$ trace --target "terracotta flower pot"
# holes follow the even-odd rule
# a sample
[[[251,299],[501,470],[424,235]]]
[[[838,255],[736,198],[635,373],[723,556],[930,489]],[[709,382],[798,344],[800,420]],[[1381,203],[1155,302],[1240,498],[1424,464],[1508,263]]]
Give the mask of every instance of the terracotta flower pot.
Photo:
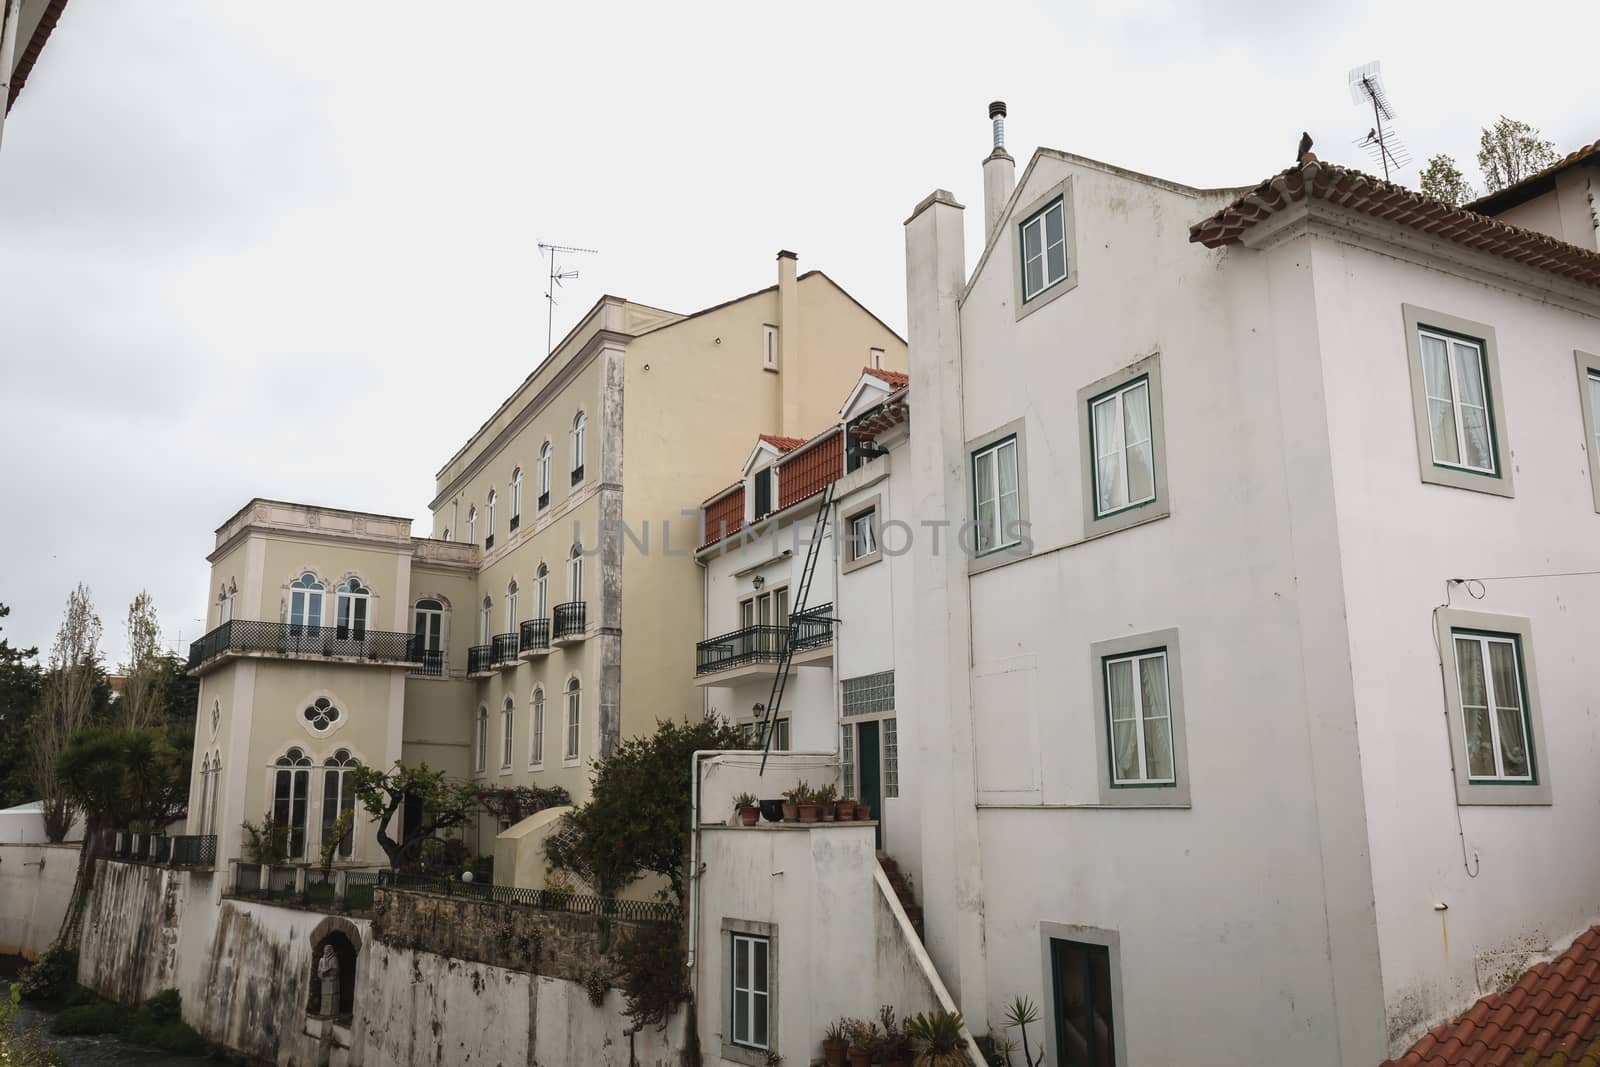
[[[825,1040],[822,1044],[824,1055],[824,1060],[826,1067],[845,1067],[848,1044],[843,1041],[829,1041]]]
[[[798,806],[796,802],[789,800],[784,800],[782,804],[782,820],[785,822],[792,822],[797,821],[798,815]]]
[[[848,1053],[850,1067],[871,1067],[872,1061],[872,1051],[868,1049],[859,1049],[851,1046]]]
[[[802,823],[813,823],[818,821],[818,816],[819,808],[817,804],[810,803],[798,805],[798,821]]]
[[[855,813],[855,819],[862,821],[870,820],[871,815],[871,805],[857,802]]]
[[[739,807],[738,812],[742,824],[747,827],[753,827],[759,822],[760,810],[758,806],[750,805]]]
[[[857,806],[856,802],[842,800],[837,802],[835,806],[836,816],[839,821],[848,821],[854,818],[854,814]]]

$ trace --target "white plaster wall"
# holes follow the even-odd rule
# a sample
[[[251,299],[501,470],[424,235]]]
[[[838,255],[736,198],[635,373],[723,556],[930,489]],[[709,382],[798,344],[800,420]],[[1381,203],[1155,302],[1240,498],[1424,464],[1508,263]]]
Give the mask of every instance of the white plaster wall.
[[[776,1050],[787,1063],[806,1063],[821,1055],[820,1043],[827,1024],[840,1016],[871,1017],[883,1003],[893,1004],[900,1015],[933,1010],[938,1002],[873,879],[876,862],[873,835],[869,827],[835,826],[811,829],[763,824],[762,828],[714,829],[703,834],[707,867],[700,884],[700,923],[694,976],[702,1051],[709,1066],[735,1062],[721,1057],[725,984],[729,981],[723,965],[723,919],[768,923],[777,928]]]
[[[1127,1056],[1133,1062],[1341,1064],[1383,1059],[1376,934],[1370,904],[1348,669],[1339,637],[1338,566],[1319,392],[1303,386],[1318,374],[1310,282],[1303,249],[1225,258],[1188,243],[1186,229],[1216,202],[1098,166],[1041,156],[1018,202],[1023,206],[1070,175],[1074,181],[1078,289],[1017,321],[1010,225],[964,301],[962,320],[964,438],[1023,419],[1033,556],[972,578],[972,692],[979,830],[981,874],[989,1026],[998,1028],[1004,1004],[1017,994],[1051,1002],[1039,923],[1084,924],[1120,933]],[[1109,811],[1098,806],[1092,643],[1171,626],[1179,630],[1192,808]],[[1161,352],[1171,517],[1085,542],[1077,390],[1154,352]],[[930,934],[946,916],[929,914]]]
[[[1319,239],[1314,250],[1318,316],[1326,376],[1347,603],[1389,1032],[1394,1050],[1407,1046],[1422,1026],[1442,1019],[1524,967],[1529,955],[1600,918],[1600,853],[1589,846],[1600,790],[1593,768],[1600,753],[1600,667],[1591,651],[1600,620],[1600,578],[1592,576],[1485,582],[1481,601],[1456,588],[1449,597],[1456,607],[1529,618],[1546,745],[1537,760],[1554,793],[1551,807],[1457,807],[1446,731],[1461,720],[1445,720],[1432,610],[1446,599],[1447,578],[1600,571],[1600,515],[1594,514],[1573,350],[1600,351],[1600,300],[1591,315],[1561,309],[1494,283],[1470,281],[1380,251]],[[1497,335],[1515,499],[1420,483],[1401,302],[1487,323]]]
[[[765,772],[761,769],[762,757],[759,752],[725,752],[702,759],[700,763],[699,819],[702,825],[721,825],[735,821],[734,798],[746,791],[766,800],[775,798],[802,779],[815,789],[828,784],[838,785],[840,769],[836,753],[828,752],[774,752],[767,755]]]
[[[79,856],[78,845],[19,844],[0,843],[0,955],[20,955],[30,959],[36,958],[53,942],[63,920],[76,878]]]

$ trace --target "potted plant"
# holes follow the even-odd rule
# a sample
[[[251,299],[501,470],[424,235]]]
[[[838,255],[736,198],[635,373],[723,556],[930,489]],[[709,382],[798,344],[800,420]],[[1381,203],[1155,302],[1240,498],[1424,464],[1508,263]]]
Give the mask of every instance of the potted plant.
[[[891,1005],[880,1006],[879,1021],[883,1032],[879,1046],[879,1062],[885,1067],[909,1067],[913,1054],[909,1039],[903,1026],[897,1021],[895,1011]]]
[[[796,797],[798,821],[802,823],[815,823],[818,819],[818,813],[819,809],[815,792],[803,781],[796,786]]]
[[[852,1020],[842,1016],[828,1026],[822,1044],[825,1067],[845,1067],[847,1050],[849,1046]]]
[[[847,795],[839,799],[835,805],[835,813],[837,821],[851,821],[855,816],[856,801]]]
[[[871,815],[871,805],[864,802],[857,801],[854,814],[855,819],[859,821],[865,821],[870,819]]]
[[[758,798],[748,792],[742,792],[735,797],[733,802],[742,824],[747,827],[754,827],[759,820],[760,810]]]
[[[905,1030],[915,1053],[914,1067],[962,1067],[965,1061],[960,1049],[963,1042],[961,1031],[963,1024],[960,1014],[939,1010],[931,1013],[919,1013],[906,1020]]]
[[[820,810],[822,821],[835,821],[835,803],[838,793],[835,784],[829,783],[816,791],[814,799]]]
[[[782,821],[787,822],[798,821],[797,788],[792,788],[782,791],[783,800],[782,807]]]
[[[851,1025],[850,1044],[848,1050],[849,1067],[870,1067],[881,1043],[882,1032],[874,1022],[857,1020]]]

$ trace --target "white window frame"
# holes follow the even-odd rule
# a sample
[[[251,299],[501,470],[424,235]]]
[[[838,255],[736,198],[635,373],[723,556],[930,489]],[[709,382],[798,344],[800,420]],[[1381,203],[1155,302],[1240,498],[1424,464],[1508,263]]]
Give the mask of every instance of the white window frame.
[[[356,832],[359,816],[349,778],[352,771],[360,765],[360,760],[347,748],[339,748],[318,767],[321,792],[318,826],[318,851],[327,844],[322,838],[328,827],[325,814],[332,803],[335,822],[348,794],[350,801],[349,809],[352,814],[352,823],[347,835],[348,848],[341,847],[336,850],[336,860],[350,860],[356,858],[358,836]],[[335,777],[335,785],[330,798],[327,778],[331,775]],[[334,762],[339,752],[344,752],[347,758],[344,762]]]
[[[542,561],[537,568],[535,579],[535,619],[547,619],[549,615],[548,581],[549,577],[548,566]]]
[[[1585,442],[1595,511],[1600,514],[1600,355],[1574,350],[1580,394],[1580,407],[1585,435]]]
[[[1069,242],[1066,231],[1066,206],[1064,198],[1058,198],[1019,223],[1019,253],[1022,257],[1022,271],[1025,301],[1031,301],[1070,276]],[[1030,292],[1027,286],[1027,271],[1032,260],[1027,254],[1029,229],[1037,231],[1039,249],[1037,257],[1031,257],[1039,261],[1041,284]],[[1062,250],[1062,272],[1051,277],[1049,263],[1049,251],[1058,245]],[[1048,242],[1046,220],[1052,214],[1059,214],[1060,238],[1058,242]]]
[[[483,774],[487,767],[488,720],[488,710],[486,705],[480,704],[476,725],[474,764],[475,773]]]
[[[290,588],[289,620],[291,627],[314,628],[323,626],[323,617],[326,583],[311,572],[307,571],[298,576]],[[307,576],[311,577],[315,584],[308,586],[299,584]]]
[[[443,601],[436,597],[422,597],[414,604],[413,632],[421,634],[421,647],[418,651],[435,652],[442,652],[444,648],[444,614]],[[441,605],[436,609],[421,606],[425,603],[432,603]]]
[[[1466,409],[1474,406],[1466,402],[1461,396],[1462,353],[1468,353],[1477,370],[1480,391],[1486,393],[1487,379],[1483,345],[1476,340],[1457,336],[1425,327],[1418,327],[1419,343],[1426,347],[1426,342],[1431,340],[1445,346],[1445,364],[1449,381],[1438,385],[1448,387],[1449,395],[1438,395],[1435,386],[1427,383],[1426,364],[1424,360],[1424,386],[1430,410],[1430,446],[1433,462],[1438,465],[1492,476],[1498,469],[1494,446],[1492,417],[1487,395],[1477,409],[1483,416],[1488,437],[1489,458],[1487,465],[1475,465],[1466,459],[1468,429],[1464,415]],[[1448,405],[1451,413],[1456,445],[1457,458],[1453,460],[1440,455],[1440,442],[1433,432],[1432,407],[1436,404]]]
[[[1164,404],[1160,352],[1153,353],[1078,390],[1079,443],[1082,456],[1082,510],[1084,539],[1097,537],[1170,516],[1171,510],[1168,491],[1164,423]],[[1096,405],[1115,397],[1122,454],[1122,477],[1126,486],[1127,467],[1124,407],[1127,392],[1143,384],[1147,389],[1148,426],[1152,475],[1152,494],[1106,511],[1101,511],[1098,491],[1101,448],[1095,426]]]
[[[571,433],[571,464],[569,471],[574,473],[585,468],[584,454],[586,429],[586,414],[580,410],[575,417]]]
[[[481,607],[480,618],[480,646],[490,645],[493,637],[492,628],[492,598],[486,594]]]
[[[1514,498],[1512,450],[1508,433],[1495,329],[1491,326],[1408,304],[1401,304],[1413,404],[1413,415],[1421,480],[1425,483]],[[1477,467],[1464,462],[1465,449],[1458,381],[1458,366],[1454,354],[1458,343],[1476,347],[1487,409],[1490,457],[1490,467]],[[1440,339],[1446,343],[1446,362],[1450,374],[1452,418],[1457,434],[1458,461],[1439,459],[1432,432],[1430,401],[1422,344],[1424,336]]]
[[[1009,218],[1022,221],[1009,225],[1010,240],[1014,242],[1011,255],[1014,290],[1014,316],[1018,322],[1074,290],[1079,282],[1078,261],[1076,250],[1075,208],[1072,177],[1067,177],[1035,198],[1023,208],[1012,213]],[[1047,278],[1048,250],[1044,242],[1044,216],[1054,209],[1059,201],[1062,213],[1065,262],[1065,275],[1052,279]],[[1037,224],[1040,229],[1041,278],[1046,284],[1031,292],[1025,292],[1026,274],[1024,257],[1026,229]]]
[[[576,679],[570,679],[565,690],[563,757],[563,765],[574,765],[581,760],[581,683]]]
[[[721,1055],[724,1060],[759,1067],[769,1063],[768,1056],[779,1052],[781,1030],[779,1010],[781,1002],[779,929],[775,924],[724,917],[721,922],[723,975],[721,982],[722,1016]],[[739,987],[737,980],[736,953],[746,952],[748,961],[753,963],[755,942],[764,943],[764,989],[756,990],[753,969],[747,971],[747,984]],[[753,1039],[758,1001],[754,997],[762,997],[766,1028],[766,1042],[760,1045]],[[736,988],[747,995],[742,1018],[736,1019]]]
[[[502,710],[501,762],[500,769],[502,773],[508,773],[513,769],[514,716],[514,699],[508,695],[505,699]]]
[[[1005,494],[1001,488],[1000,474],[1003,455],[1009,454],[1014,473],[1017,516],[1021,517],[1022,474],[1020,441],[1010,435],[971,453],[972,498],[975,554],[980,557],[1003,551],[1020,543],[1021,536],[1006,537],[1003,506]],[[986,463],[991,468],[994,495],[986,501],[979,497],[979,468]],[[986,524],[982,518],[982,509],[986,502],[992,505],[993,521]],[[983,541],[986,525],[990,543],[986,546]]]
[[[884,349],[874,347],[869,349],[869,367],[872,369],[882,369],[883,365]]]
[[[871,555],[877,551],[874,529],[875,510],[870,508],[851,517],[850,522],[851,554],[852,562],[858,562],[865,557]]]
[[[514,579],[508,583],[506,602],[507,610],[506,616],[507,620],[507,633],[518,633],[518,622],[517,603],[519,591],[518,585]]]
[[[779,359],[778,327],[771,324],[764,324],[762,342],[762,365],[764,370],[775,371],[779,370]]]
[[[1096,491],[1094,505],[1096,518],[1106,517],[1152,501],[1156,498],[1154,475],[1154,438],[1150,417],[1150,389],[1148,380],[1141,378],[1091,402],[1089,406],[1090,431],[1093,448],[1089,457]],[[1151,453],[1151,482],[1148,493],[1137,498],[1132,496],[1130,483],[1128,453],[1140,445],[1148,445]],[[1102,509],[1100,496],[1101,480],[1101,461],[1114,456],[1118,459],[1121,495],[1124,503]],[[1139,391],[1144,395],[1146,420],[1143,440],[1129,440],[1126,397]],[[1109,405],[1112,409],[1115,426],[1115,439],[1109,442],[1100,440],[1098,413]]]
[[[1187,755],[1186,722],[1179,634],[1175,628],[1126,635],[1090,645],[1090,662],[1100,803],[1107,806],[1189,808],[1191,791]],[[1147,658],[1159,654],[1164,658],[1167,690],[1172,776],[1166,779],[1124,779],[1116,776],[1108,690],[1112,663]],[[1135,661],[1134,676],[1141,772],[1149,767],[1144,751],[1142,683]]]
[[[538,480],[541,508],[547,507],[551,486],[551,462],[553,450],[550,441],[545,441],[542,446],[539,457]]]
[[[543,769],[544,758],[545,701],[543,687],[535,687],[530,698],[530,748],[529,761],[530,769]]]
[[[360,580],[358,576],[351,576],[336,587],[335,610],[335,626],[346,630],[344,637],[360,637],[370,628],[371,616],[371,598],[370,587]],[[352,590],[345,588],[353,581],[358,588]]]
[[[521,494],[523,475],[520,467],[515,467],[510,481],[511,489],[511,518],[515,519],[520,517],[521,507]]]
[[[882,557],[881,532],[881,493],[851,503],[840,510],[840,525],[845,530],[845,547],[840,563],[841,574],[850,573],[878,562]],[[865,519],[865,537],[858,537],[858,526]]]
[[[1552,792],[1544,733],[1531,623],[1526,617],[1443,608],[1435,611],[1436,638],[1445,653],[1443,671],[1451,759],[1454,766],[1458,805],[1551,805]],[[1511,642],[1516,658],[1523,727],[1529,752],[1530,776],[1515,778],[1474,776],[1471,772],[1465,709],[1461,689],[1457,637],[1469,639],[1478,636]],[[1491,740],[1494,745],[1497,771],[1502,768],[1496,717],[1491,703]],[[1492,694],[1492,677],[1485,677],[1485,691]]]
[[[569,603],[578,603],[583,601],[582,581],[583,577],[583,559],[581,547],[575,545],[568,562]]]
[[[1112,786],[1120,787],[1170,786],[1176,783],[1176,774],[1166,777],[1155,777],[1150,774],[1150,755],[1146,750],[1146,721],[1155,721],[1158,717],[1147,715],[1148,708],[1143,701],[1144,691],[1142,666],[1147,662],[1159,661],[1163,678],[1168,676],[1167,654],[1164,647],[1122,656],[1110,657],[1102,661],[1103,675],[1102,682],[1110,689],[1113,668],[1127,663],[1133,688],[1133,719],[1119,720],[1114,717],[1115,709],[1108,705],[1109,723],[1113,747],[1116,735],[1115,727],[1119,721],[1131,721],[1134,729],[1139,772],[1138,776],[1125,778],[1119,775],[1114,758],[1111,763]],[[1168,750],[1166,754],[1169,765],[1174,763],[1171,740],[1170,698],[1165,716],[1167,723]]]
[[[468,542],[476,545],[477,539],[476,531],[477,527],[477,515],[475,506],[469,507],[468,522]]]
[[[497,501],[497,495],[495,490],[491,489],[488,493],[486,501],[486,528],[485,535],[486,539],[493,536],[495,532],[495,516]]]

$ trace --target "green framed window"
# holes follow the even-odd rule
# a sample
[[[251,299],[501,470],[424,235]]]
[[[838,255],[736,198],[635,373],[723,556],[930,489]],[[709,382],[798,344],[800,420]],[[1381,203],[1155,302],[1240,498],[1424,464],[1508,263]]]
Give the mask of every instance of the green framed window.
[[[1468,780],[1474,783],[1534,783],[1537,778],[1520,638],[1517,634],[1463,629],[1452,630]]]
[[[1166,649],[1158,648],[1103,660],[1109,735],[1111,785],[1115,787],[1169,785],[1176,784],[1172,717]]]
[[[1151,413],[1151,386],[1147,375],[1089,401],[1089,415],[1092,440],[1095,518],[1100,518],[1153,501],[1156,497],[1155,460]]]
[[[1058,197],[1049,204],[1022,222],[1019,227],[1023,300],[1029,301],[1068,277],[1069,265],[1065,198]]]
[[[1019,543],[1021,514],[1017,438],[1010,436],[972,453],[972,464],[976,553],[980,556]]]

